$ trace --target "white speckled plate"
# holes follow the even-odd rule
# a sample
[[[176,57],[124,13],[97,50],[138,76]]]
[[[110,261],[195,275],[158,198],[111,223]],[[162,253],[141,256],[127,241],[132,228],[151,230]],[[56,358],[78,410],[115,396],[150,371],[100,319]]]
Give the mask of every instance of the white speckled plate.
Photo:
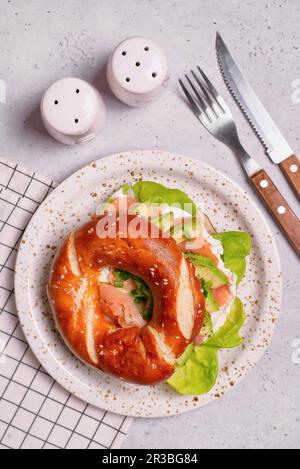
[[[16,267],[15,288],[17,306],[21,323],[30,346],[45,369],[63,386],[87,402],[110,411],[131,416],[158,417],[181,413],[203,405],[221,396],[230,389],[253,368],[267,347],[278,319],[281,296],[281,274],[277,252],[269,230],[263,217],[247,194],[234,183],[215,169],[196,160],[166,152],[146,151],[118,154],[102,159],[83,168],[64,181],[41,205],[29,223],[20,246]],[[244,346],[229,350],[219,352],[220,372],[216,385],[212,391],[204,396],[180,396],[165,384],[153,386],[140,386],[126,383],[90,368],[73,356],[56,331],[45,293],[50,264],[56,248],[69,232],[88,220],[98,204],[123,184],[140,178],[157,181],[171,187],[179,188],[187,192],[192,199],[202,204],[217,230],[245,230],[253,234],[253,250],[248,262],[246,276],[239,288],[239,295],[244,302],[247,315],[247,320],[242,332],[245,338]]]

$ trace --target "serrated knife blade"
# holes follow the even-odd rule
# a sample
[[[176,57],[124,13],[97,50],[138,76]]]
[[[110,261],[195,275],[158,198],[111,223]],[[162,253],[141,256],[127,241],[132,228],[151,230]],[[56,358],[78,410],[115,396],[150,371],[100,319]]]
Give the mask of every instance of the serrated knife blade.
[[[217,32],[216,41],[216,49],[219,66],[225,82],[229,90],[254,130],[263,144],[267,153],[274,163],[279,164],[281,168],[295,192],[300,198],[300,168],[299,161],[262,103],[257,96],[250,84],[242,74],[223,40],[220,34]]]

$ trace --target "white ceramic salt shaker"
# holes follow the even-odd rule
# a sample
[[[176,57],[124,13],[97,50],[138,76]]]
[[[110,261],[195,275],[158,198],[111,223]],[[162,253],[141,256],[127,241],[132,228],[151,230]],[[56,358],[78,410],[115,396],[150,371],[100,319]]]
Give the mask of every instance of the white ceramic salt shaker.
[[[118,45],[110,56],[107,66],[107,79],[111,89],[115,96],[125,103],[131,106],[142,106],[157,99],[163,92],[167,86],[169,78],[168,65],[164,54],[161,48],[153,41],[143,37],[132,37],[125,40]]]
[[[44,124],[50,135],[58,141],[69,145],[82,144],[93,139],[102,127],[106,112],[103,100],[97,89],[80,78],[68,77],[57,81],[50,86],[45,93],[41,101],[41,113]]]

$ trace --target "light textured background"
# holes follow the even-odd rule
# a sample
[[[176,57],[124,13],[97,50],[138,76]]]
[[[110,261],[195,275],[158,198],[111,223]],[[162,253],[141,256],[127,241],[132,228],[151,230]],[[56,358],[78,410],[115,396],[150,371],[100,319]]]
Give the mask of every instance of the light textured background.
[[[262,163],[299,215],[296,200],[278,169],[267,160],[261,146],[229,96],[218,71],[214,50],[215,32],[219,30],[230,47],[239,64],[275,118],[293,148],[300,153],[299,131],[300,105],[291,100],[293,80],[300,78],[299,54],[300,50],[300,0],[249,0],[157,0],[153,1],[81,0],[42,0],[12,1],[0,0],[0,79],[5,80],[7,87],[7,103],[0,105],[0,154],[59,181],[83,165],[97,158],[123,150],[156,148],[179,152],[205,161],[222,170],[251,193],[240,167],[228,150],[202,129],[180,98],[176,78],[198,63],[202,65],[231,106],[239,126],[242,139],[248,151]],[[300,448],[300,365],[292,363],[293,341],[300,338],[299,283],[299,261],[270,218],[266,215],[278,246],[284,274],[284,291],[281,320],[270,348],[254,371],[243,382],[221,400],[199,410],[174,418],[154,420],[135,420],[124,443],[124,448],[295,447]],[[131,109],[113,99],[107,87],[103,71],[110,51],[124,37],[140,34],[150,37],[162,45],[169,60],[172,77],[169,89],[161,100],[143,109]],[[47,136],[41,124],[38,109],[41,94],[54,80],[70,74],[93,82],[103,93],[108,109],[107,121],[100,136],[86,146],[66,147],[57,143]]]

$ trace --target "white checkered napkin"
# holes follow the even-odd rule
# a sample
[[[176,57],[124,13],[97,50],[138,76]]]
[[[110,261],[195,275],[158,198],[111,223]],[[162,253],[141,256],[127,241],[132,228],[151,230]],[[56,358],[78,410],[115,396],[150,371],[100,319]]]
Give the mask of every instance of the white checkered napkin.
[[[35,210],[56,185],[52,182],[26,170],[13,163],[0,158],[0,448],[119,448],[122,443],[131,419],[96,408],[78,399],[63,388],[45,372],[30,350],[19,324],[14,300],[13,281],[15,261],[19,242],[25,228]]]

